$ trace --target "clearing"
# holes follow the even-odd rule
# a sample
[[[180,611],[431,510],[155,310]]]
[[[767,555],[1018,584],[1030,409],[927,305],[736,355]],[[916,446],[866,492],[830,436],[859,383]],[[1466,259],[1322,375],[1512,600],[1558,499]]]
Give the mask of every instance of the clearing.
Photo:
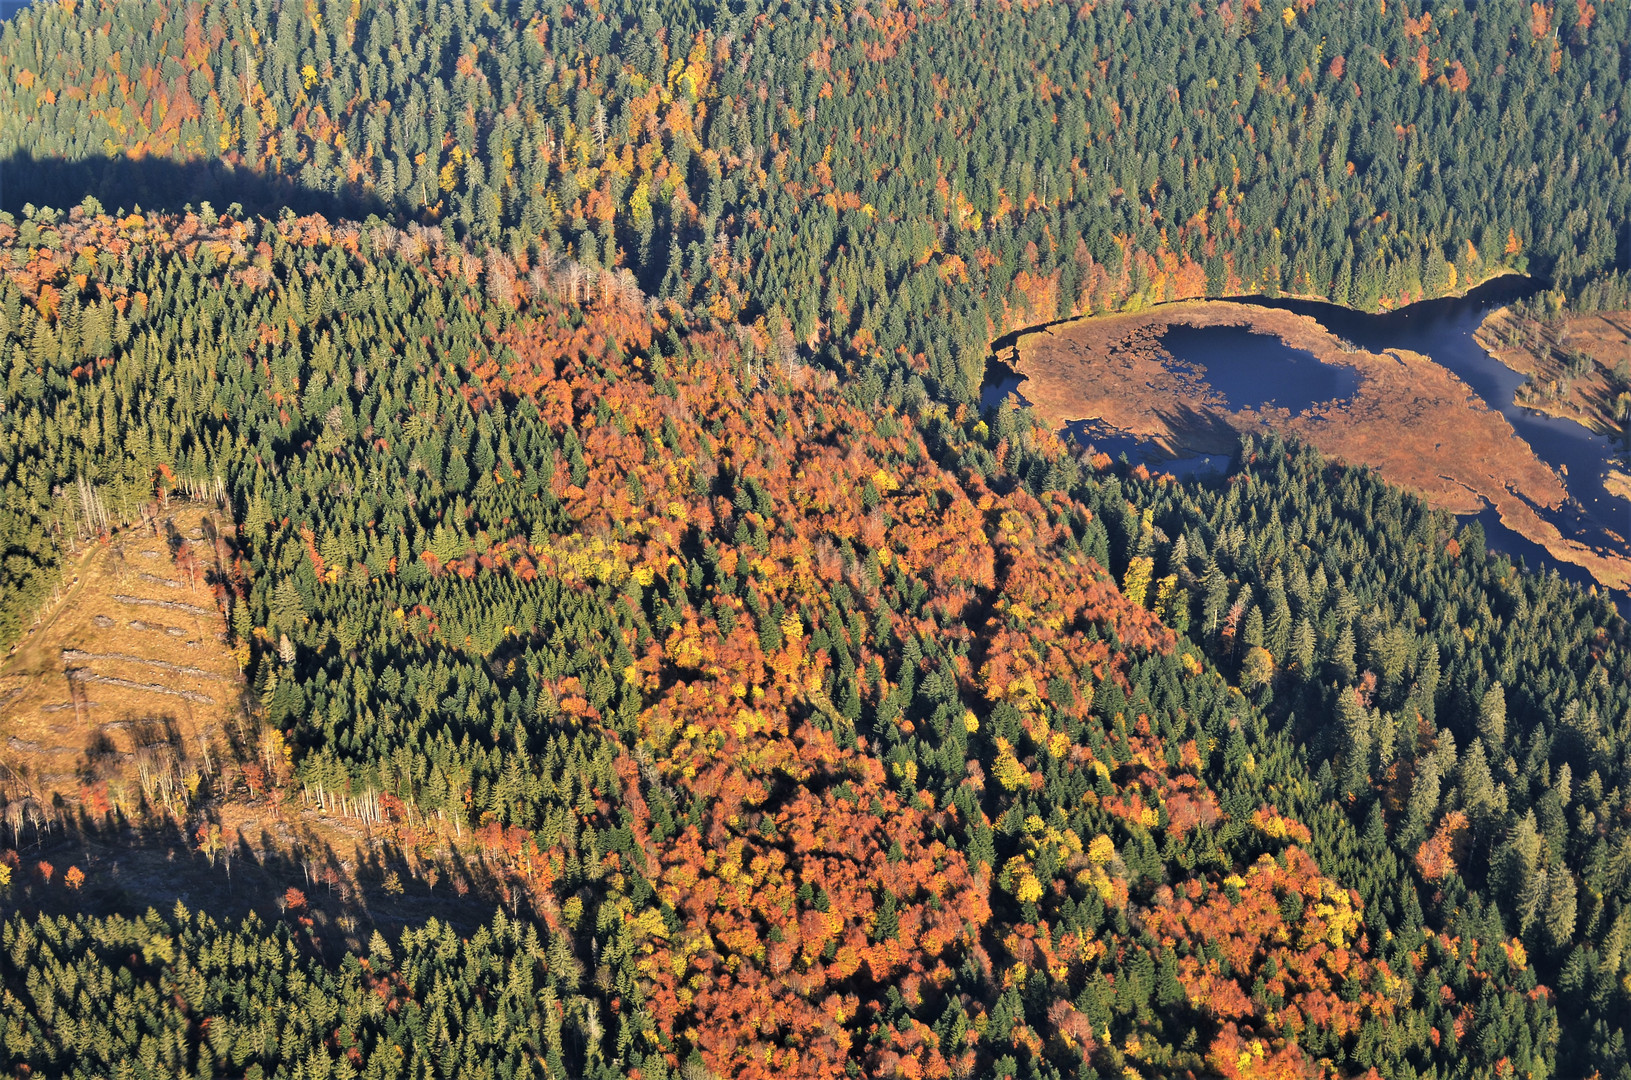
[[[264,792],[245,783],[246,764],[265,759],[264,733],[244,702],[245,687],[214,586],[230,553],[215,537],[233,535],[231,522],[212,506],[176,501],[141,526],[122,529],[71,554],[62,587],[0,667],[0,844],[0,857],[16,866],[11,901],[55,911],[138,914],[150,905],[167,912],[176,901],[234,919],[253,909],[270,919],[290,904],[287,888],[302,890],[305,915],[329,947],[361,950],[369,927],[418,924],[433,915],[463,927],[476,925],[503,891],[479,854],[463,855],[430,824],[388,820],[376,805],[324,812],[306,806],[289,787]],[[82,884],[63,884],[70,868],[79,870]]]
[[[67,570],[63,589],[0,667],[0,764],[8,781],[42,803],[77,803],[88,789],[104,784],[109,805],[132,813],[144,798],[149,805],[175,804],[182,788],[214,770],[243,730],[242,674],[226,643],[226,627],[205,567],[214,565],[215,518],[205,507],[172,503],[173,511],[153,519],[148,527],[124,530],[103,541],[90,541],[76,565]]]

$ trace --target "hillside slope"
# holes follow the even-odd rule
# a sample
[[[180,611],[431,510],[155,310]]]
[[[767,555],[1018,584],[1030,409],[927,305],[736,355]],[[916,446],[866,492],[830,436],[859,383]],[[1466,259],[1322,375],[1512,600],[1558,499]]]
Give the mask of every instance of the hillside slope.
[[[880,10],[811,3],[756,4],[437,0],[433,5],[252,4],[237,0],[128,0],[115,6],[36,4],[0,31],[0,144],[8,148],[7,209],[99,198],[109,209],[215,206],[413,221],[510,252],[550,250],[592,268],[631,269],[646,291],[716,318],[766,322],[796,342],[858,361],[912,359],[946,399],[975,401],[989,341],[1009,331],[1068,316],[1175,298],[1288,291],[1369,309],[1462,290],[1504,268],[1534,268],[1572,296],[1631,270],[1623,237],[1631,185],[1620,159],[1631,125],[1624,52],[1631,15],[1620,2],[1516,4],[1150,3],[895,4]]]
[[[763,361],[771,342],[699,329],[610,288],[586,306],[559,297],[550,278],[416,234],[306,220],[114,222],[85,216],[14,261],[0,307],[40,364],[6,413],[8,467],[81,477],[137,521],[146,494],[221,476],[240,526],[223,558],[222,601],[255,707],[251,747],[276,732],[294,753],[262,776],[287,804],[377,829],[497,901],[510,914],[462,948],[428,924],[332,968],[324,927],[351,916],[344,895],[291,895],[286,926],[230,928],[178,911],[173,922],[12,920],[4,969],[12,1066],[90,1074],[140,1047],[139,1023],[171,1031],[150,1069],[290,1068],[301,1059],[457,1074],[488,1065],[560,1075],[921,1073],[1321,1075],[1547,1069],[1556,1049],[1551,998],[1492,908],[1458,899],[1396,855],[1386,832],[1357,830],[1285,732],[1164,623],[1185,624],[1192,594],[1153,574],[1160,538],[1108,468],[1001,413],[995,431],[899,387],[839,388],[825,372]],[[453,1045],[429,1037],[493,963],[522,985],[553,985],[563,1012],[504,1005],[508,1035],[471,1025]],[[100,978],[204,987],[188,1006],[97,1004],[68,1038],[69,983],[28,977],[67,964]],[[307,1008],[261,992],[227,995],[213,979],[296,978],[324,988]],[[67,272],[84,237],[116,241],[138,227],[145,235],[80,283]],[[11,889],[28,909],[60,905],[65,887],[15,859]],[[393,1007],[322,1027],[362,986]],[[1369,903],[1323,865],[1362,866]],[[132,935],[178,943],[130,962]],[[215,809],[173,809],[191,836]],[[263,943],[257,959],[219,952],[244,938]],[[48,525],[59,504],[12,502]],[[337,345],[369,345],[367,368]],[[275,1021],[277,1045],[249,1034]]]

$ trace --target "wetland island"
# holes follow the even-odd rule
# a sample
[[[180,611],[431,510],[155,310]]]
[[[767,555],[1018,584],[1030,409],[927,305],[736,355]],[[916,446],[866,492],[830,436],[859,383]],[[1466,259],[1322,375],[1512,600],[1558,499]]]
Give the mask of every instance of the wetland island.
[[[1243,433],[1276,430],[1302,438],[1332,458],[1376,468],[1385,478],[1417,493],[1434,506],[1465,516],[1493,511],[1500,526],[1615,591],[1631,588],[1625,473],[1610,467],[1611,449],[1607,437],[1596,470],[1576,457],[1554,461],[1513,425],[1532,426],[1529,416],[1511,417],[1491,389],[1489,402],[1455,369],[1424,351],[1350,341],[1305,312],[1255,303],[1190,300],[1140,311],[1072,320],[1018,338],[1007,360],[1021,379],[1018,390],[1047,424],[1058,429],[1087,420],[1145,442],[1159,458],[1230,453]],[[1591,506],[1570,485],[1592,489]],[[1395,333],[1393,339],[1409,343],[1410,333]],[[1541,431],[1549,451],[1553,433]]]

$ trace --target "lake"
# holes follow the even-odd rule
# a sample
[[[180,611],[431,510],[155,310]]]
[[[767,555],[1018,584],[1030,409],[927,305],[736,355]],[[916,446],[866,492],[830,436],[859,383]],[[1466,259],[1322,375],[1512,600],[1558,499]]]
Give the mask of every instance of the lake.
[[[1569,497],[1557,510],[1536,509],[1566,536],[1611,551],[1631,555],[1631,503],[1608,493],[1605,483],[1609,465],[1628,448],[1575,423],[1514,405],[1514,393],[1526,379],[1489,355],[1472,336],[1490,310],[1539,291],[1539,283],[1509,275],[1486,283],[1463,297],[1420,302],[1392,312],[1373,315],[1315,301],[1260,297],[1243,298],[1242,302],[1309,315],[1336,336],[1373,353],[1400,348],[1425,355],[1453,373],[1511,424],[1514,430],[1562,480]],[[1321,362],[1270,337],[1233,326],[1202,327],[1175,325],[1162,335],[1161,344],[1176,359],[1197,370],[1233,409],[1283,408],[1294,414],[1323,402],[1346,399],[1355,392],[1360,377],[1354,370]],[[1098,450],[1180,476],[1226,470],[1227,462],[1215,457],[1193,457],[1174,461],[1156,444],[1096,422],[1067,424],[1067,429]],[[1502,524],[1492,507],[1475,516],[1485,528],[1489,547],[1587,586],[1595,581],[1585,570],[1557,559]],[[1005,364],[992,361],[982,393],[982,406],[992,407],[1018,388],[1021,378]]]
[[[1325,402],[1348,399],[1359,389],[1360,375],[1354,368],[1324,363],[1308,352],[1291,348],[1275,337],[1239,327],[1204,327],[1173,325],[1160,337],[1162,347],[1179,361],[1198,369],[1208,384],[1225,398],[1231,410],[1277,408],[1299,413]]]

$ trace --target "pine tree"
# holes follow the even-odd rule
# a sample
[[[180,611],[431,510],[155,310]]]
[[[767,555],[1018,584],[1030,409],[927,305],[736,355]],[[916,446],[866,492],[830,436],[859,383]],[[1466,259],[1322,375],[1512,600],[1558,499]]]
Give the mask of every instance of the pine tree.
[[[1351,684],[1357,676],[1357,669],[1355,660],[1356,644],[1352,624],[1346,624],[1341,630],[1332,651],[1331,662],[1340,684]]]
[[[1506,704],[1504,690],[1500,682],[1496,682],[1489,687],[1480,700],[1478,710],[1478,730],[1490,754],[1497,755],[1503,753],[1506,731]]]
[[[1497,792],[1487,762],[1482,743],[1474,741],[1461,760],[1457,773],[1457,781],[1460,789],[1462,806],[1474,821],[1484,821],[1497,810]]]

